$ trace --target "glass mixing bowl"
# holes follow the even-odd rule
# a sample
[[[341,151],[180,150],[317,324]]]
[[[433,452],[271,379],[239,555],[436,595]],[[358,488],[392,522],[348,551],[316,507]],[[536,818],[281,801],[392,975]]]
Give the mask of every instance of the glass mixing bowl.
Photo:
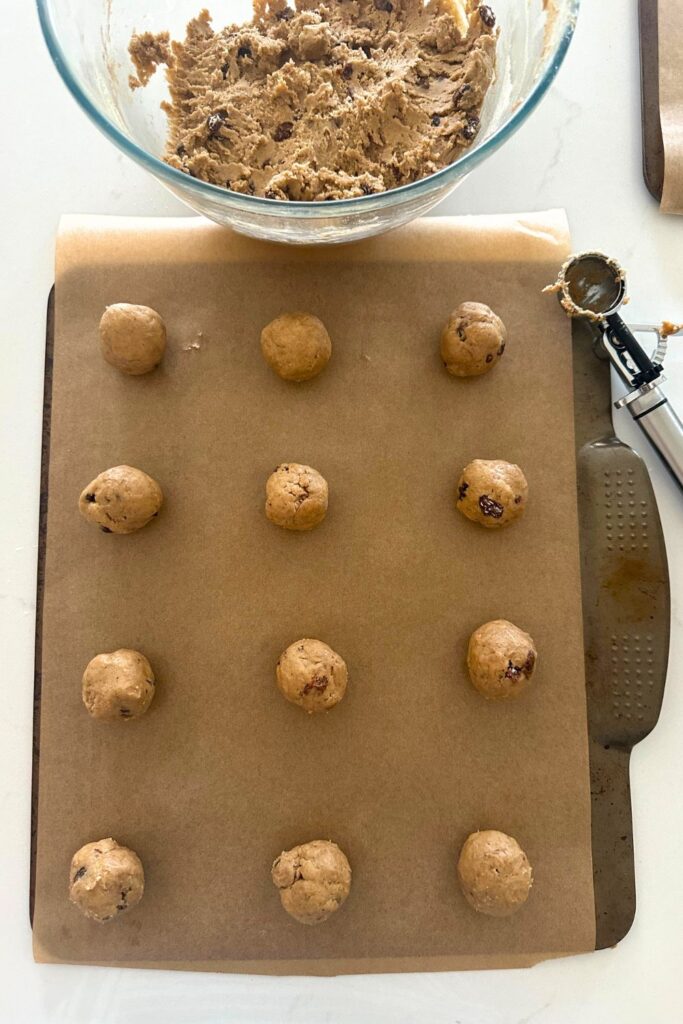
[[[132,70],[127,49],[132,32],[170,30],[172,38],[183,39],[186,24],[205,4],[205,0],[82,0],[37,0],[41,24],[50,53],[62,78],[84,111],[117,147],[149,171],[177,197],[204,216],[252,237],[299,244],[346,242],[384,232],[418,217],[446,197],[464,178],[518,129],[547,91],[564,58],[574,30],[580,0],[490,0],[500,28],[497,56],[497,77],[486,98],[479,135],[473,147],[447,168],[414,183],[376,195],[325,202],[291,202],[241,195],[196,179],[163,163],[167,121],[159,105],[168,96],[165,76],[160,69],[146,88],[131,91],[127,79]],[[251,0],[223,0],[210,6],[216,27],[251,19]]]

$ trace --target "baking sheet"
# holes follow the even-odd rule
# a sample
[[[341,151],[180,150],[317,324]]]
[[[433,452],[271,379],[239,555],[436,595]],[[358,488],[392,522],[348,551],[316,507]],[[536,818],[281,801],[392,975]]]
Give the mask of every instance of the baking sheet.
[[[539,294],[569,249],[564,218],[551,214],[425,222],[353,248],[295,251],[261,245],[197,221],[67,220],[60,238],[43,654],[39,820],[34,938],[37,959],[314,973],[507,965],[595,947],[576,519],[569,326],[557,307]],[[535,866],[536,884],[528,905],[518,917],[497,923],[470,913],[456,888],[453,870],[460,842],[476,827],[500,827],[518,836]],[[333,838],[347,851],[354,869],[353,893],[342,911],[320,928],[306,929],[285,917],[269,878],[270,862],[281,849],[318,835]],[[82,919],[64,898],[69,859],[79,844],[107,833],[136,848],[146,866],[147,889],[143,904],[107,928]],[[514,707],[488,707],[466,684],[462,662],[470,629],[496,614],[509,616],[536,636],[542,658],[537,687]],[[155,705],[144,719],[113,730],[92,723],[80,707],[79,674],[93,653],[125,644],[148,654],[160,680]],[[131,538],[105,537],[81,521],[74,507],[79,491],[99,470],[124,460],[159,478],[168,498],[158,522]],[[286,643],[308,633],[325,639],[348,659],[352,682],[345,702],[322,720],[307,718],[281,700],[273,684],[273,663]],[[460,466],[476,456],[518,460],[528,474],[533,497],[527,517],[511,530],[491,535],[460,519],[451,503]],[[121,300],[151,303],[163,313],[170,328],[170,352],[160,373],[134,381],[122,379],[98,357],[95,327],[104,304]],[[457,382],[442,373],[435,341],[451,306],[465,298],[486,300],[504,316],[513,340],[499,369],[481,381]],[[318,381],[293,389],[271,375],[257,347],[259,326],[293,304],[323,316],[335,342],[334,361]],[[311,462],[330,480],[331,508],[323,527],[306,537],[281,533],[261,515],[263,482],[274,465],[287,458]]]
[[[680,0],[658,0],[659,75],[660,113],[664,150],[664,179],[661,208],[666,213],[683,214],[683,74],[681,68],[681,54],[683,50],[683,11]]]

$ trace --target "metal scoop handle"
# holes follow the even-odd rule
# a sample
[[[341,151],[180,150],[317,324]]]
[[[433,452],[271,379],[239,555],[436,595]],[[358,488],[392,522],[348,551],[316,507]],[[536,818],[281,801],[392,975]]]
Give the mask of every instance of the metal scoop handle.
[[[683,489],[683,425],[658,384],[664,379],[661,377],[650,385],[628,395],[615,403],[617,408],[627,407],[631,415],[646,435],[663,460],[678,483]]]

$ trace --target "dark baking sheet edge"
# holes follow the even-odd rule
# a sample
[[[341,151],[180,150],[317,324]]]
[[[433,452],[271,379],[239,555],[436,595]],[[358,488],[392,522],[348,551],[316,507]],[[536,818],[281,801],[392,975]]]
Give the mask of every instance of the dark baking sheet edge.
[[[35,894],[40,744],[40,707],[42,684],[42,627],[44,596],[44,577],[46,546],[52,399],[52,375],[53,365],[55,288],[53,285],[48,296],[46,318],[46,337],[44,371],[43,408],[40,485],[39,522],[37,572],[34,684],[33,712],[31,821],[29,911],[31,926],[33,921]]]

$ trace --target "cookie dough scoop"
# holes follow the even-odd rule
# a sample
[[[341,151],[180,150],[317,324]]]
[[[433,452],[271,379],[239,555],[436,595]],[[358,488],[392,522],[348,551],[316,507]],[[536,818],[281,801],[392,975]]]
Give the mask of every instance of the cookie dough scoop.
[[[281,655],[276,665],[276,682],[281,694],[290,702],[297,705],[310,714],[329,710],[341,701],[346,691],[348,679],[347,667],[344,659],[326,644],[316,639],[304,638],[290,645]]]
[[[505,917],[513,914],[521,908],[528,898],[532,883],[532,869],[525,853],[514,838],[498,830],[483,830],[471,834],[463,844],[457,867],[458,878],[465,898],[474,910],[493,917]]]
[[[319,318],[309,313],[294,312],[281,314],[263,329],[261,335],[261,348],[265,360],[278,376],[287,381],[302,382],[309,380],[320,374],[327,364],[332,354],[332,346],[330,337],[325,326]]]
[[[327,840],[314,840],[283,852],[273,863],[271,874],[273,882],[279,891],[281,903],[285,911],[302,924],[313,925],[323,922],[339,909],[348,897],[351,885],[351,868],[347,857],[335,843]]]
[[[538,654],[531,636],[509,621],[498,619],[485,623],[472,633],[468,644],[467,665],[472,684],[487,700],[502,700],[515,699],[523,693],[531,679],[537,664]]]
[[[128,375],[140,375],[150,372],[161,362],[165,352],[167,340],[165,324],[160,315],[150,307],[125,303],[117,303],[107,307],[100,320],[99,331],[101,351],[106,362]]]
[[[505,350],[507,339],[507,333],[503,321],[485,304],[474,302],[464,302],[453,311],[442,333],[441,340],[441,357],[448,374],[458,377],[479,376],[489,372],[499,361]]]
[[[81,493],[79,501],[79,511],[86,520],[100,527],[104,533],[130,534],[144,527],[158,514],[163,502],[163,494],[160,486],[154,479],[141,470],[127,465],[120,465],[106,470],[94,479]]]
[[[265,510],[267,518],[276,525],[288,530],[301,532],[310,530],[320,524],[325,517],[328,506],[328,485],[323,476],[310,466],[294,463],[287,463],[279,465],[267,480],[266,487],[266,499]]]
[[[106,838],[85,845],[74,854],[71,863],[69,877],[69,898],[85,916],[99,922],[107,922],[140,902],[144,891],[144,873],[142,864],[136,853],[111,838]]]
[[[146,657],[136,650],[120,649],[113,652],[99,654],[90,661],[85,670],[82,680],[82,695],[84,704],[91,717],[100,720],[128,720],[139,717],[147,711],[155,692],[155,678],[150,664]]]
[[[457,484],[456,507],[465,517],[489,529],[494,529],[509,525],[524,515],[528,498],[528,486],[525,476],[519,466],[500,460],[481,460],[477,459],[468,464],[463,471]]]

